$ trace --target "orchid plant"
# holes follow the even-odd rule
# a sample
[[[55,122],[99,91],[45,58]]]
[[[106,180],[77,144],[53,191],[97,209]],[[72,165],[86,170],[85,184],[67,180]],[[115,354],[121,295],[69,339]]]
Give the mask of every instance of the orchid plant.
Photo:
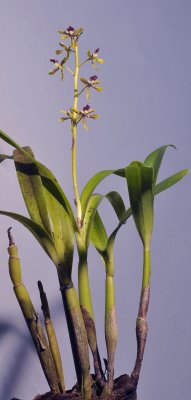
[[[88,130],[87,121],[99,118],[94,108],[86,103],[80,108],[79,103],[84,93],[88,102],[92,91],[102,92],[103,88],[97,75],[92,75],[88,78],[78,76],[86,63],[95,68],[104,63],[98,48],[93,51],[88,50],[85,60],[79,60],[79,42],[84,30],[80,26],[77,30],[70,25],[67,29],[59,31],[60,36],[59,49],[54,53],[62,59],[50,58],[53,67],[48,74],[53,75],[60,72],[62,82],[65,78],[67,73],[71,74],[73,81],[73,104],[68,108],[61,110],[60,122],[71,125],[72,149],[72,181],[75,200],[75,211],[69,202],[63,189],[50,170],[36,159],[31,148],[20,146],[0,129],[0,138],[15,148],[12,155],[0,154],[0,161],[7,159],[13,160],[23,198],[30,217],[7,211],[0,211],[1,215],[6,215],[18,221],[32,233],[52,261],[56,268],[60,286],[70,338],[77,380],[75,388],[71,391],[66,391],[62,364],[55,331],[52,323],[48,301],[42,283],[38,283],[46,333],[34,307],[28,292],[22,280],[21,270],[18,252],[10,228],[8,229],[9,247],[9,271],[15,293],[28,327],[50,389],[55,395],[63,393],[63,398],[69,398],[75,393],[87,400],[95,396],[103,398],[111,396],[125,398],[136,390],[141,368],[147,334],[147,311],[149,303],[150,289],[150,245],[152,234],[155,196],[175,184],[189,172],[186,168],[158,183],[157,177],[165,152],[170,145],[163,145],[149,154],[143,162],[135,161],[124,167],[116,170],[103,170],[96,173],[86,184],[80,194],[77,176],[77,130],[80,123]],[[114,361],[117,342],[117,325],[114,286],[114,244],[118,232],[132,215],[143,246],[143,274],[139,308],[136,325],[137,354],[133,370],[130,375],[125,374],[115,380],[114,373]],[[88,253],[89,245],[93,245],[100,255],[105,267],[105,339],[107,351],[107,357],[105,361],[106,371],[104,373],[99,352],[89,280]],[[117,191],[101,194],[97,192],[98,184],[112,174],[123,178],[129,194],[129,207],[126,206],[121,196]],[[118,222],[113,232],[108,235],[99,212],[99,205],[105,197],[116,214]],[[75,240],[77,245],[78,259],[78,292],[74,287],[72,276],[74,245]],[[90,373],[89,348],[93,359],[94,371]],[[67,65],[69,60],[73,63],[73,69]]]

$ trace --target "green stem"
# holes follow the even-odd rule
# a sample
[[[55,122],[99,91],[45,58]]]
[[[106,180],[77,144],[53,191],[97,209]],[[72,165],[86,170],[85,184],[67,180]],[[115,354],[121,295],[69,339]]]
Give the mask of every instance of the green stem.
[[[95,327],[94,316],[92,304],[91,294],[89,282],[88,272],[87,253],[87,249],[86,249],[80,234],[76,234],[77,243],[79,256],[78,275],[78,282],[80,305],[81,309],[84,320],[85,325],[87,334],[88,342],[92,353],[94,364],[95,375],[97,383],[102,387],[104,386],[104,375],[102,370],[98,347],[97,342],[96,328]]]
[[[89,356],[87,336],[83,318],[81,311],[77,294],[73,286],[65,289],[65,293],[66,301],[72,324],[73,328],[78,351],[80,366],[81,366],[82,382],[82,393],[85,399],[87,400],[91,399],[91,380],[90,371]]]
[[[78,382],[84,394],[86,393],[86,397],[88,400],[91,396],[91,382],[90,371],[89,356],[88,343],[85,325],[80,306],[79,300],[75,289],[72,282],[71,275],[71,270],[64,270],[61,266],[58,269],[58,274],[61,285],[61,291],[64,304],[65,310],[69,333],[70,337],[74,360],[77,376]]]
[[[105,394],[109,395],[112,393],[114,381],[114,360],[117,343],[117,338],[118,334],[116,314],[115,304],[114,283],[114,270],[113,251],[113,247],[110,247],[108,253],[106,260],[105,259],[106,265],[106,270],[105,293],[105,335],[107,351],[107,359],[108,363],[107,368],[107,383],[104,390]]]
[[[143,270],[142,287],[142,291],[148,286],[150,279],[150,247],[144,247],[144,253]]]
[[[147,320],[147,313],[149,304],[150,294],[150,247],[144,248],[143,265],[143,270],[142,287],[138,315],[136,325],[137,349],[137,354],[135,364],[133,371],[131,375],[131,381],[135,388],[137,387],[141,369],[144,353],[147,335],[148,331]]]
[[[77,181],[76,154],[76,144],[77,122],[77,115],[75,111],[73,111],[71,123],[72,137],[72,168],[73,186],[76,204],[77,210],[77,223],[80,228],[81,226],[81,219],[82,215],[81,208],[81,204],[79,194]],[[78,105],[78,80],[79,68],[78,49],[78,45],[76,42],[75,47],[75,62],[74,83],[74,94],[73,109],[77,111]]]
[[[82,384],[81,368],[78,351],[74,328],[71,316],[69,310],[68,305],[66,299],[65,291],[66,290],[62,289],[62,282],[59,276],[59,282],[61,287],[61,291],[62,299],[64,307],[66,319],[68,330],[71,346],[74,363],[77,379],[78,385],[80,388]]]
[[[94,320],[94,316],[93,311],[92,302],[90,289],[88,272],[87,255],[87,253],[83,253],[85,254],[79,256],[78,275],[78,281],[80,305],[86,308],[91,318]]]

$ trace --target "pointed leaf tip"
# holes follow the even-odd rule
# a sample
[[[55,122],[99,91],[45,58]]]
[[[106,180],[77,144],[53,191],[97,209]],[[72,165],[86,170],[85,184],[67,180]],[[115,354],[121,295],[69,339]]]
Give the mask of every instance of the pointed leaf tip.
[[[142,163],[138,161],[134,161],[125,169],[128,188],[130,201],[132,212],[136,227],[143,242],[145,246],[149,246],[151,238],[153,225],[153,198],[154,200],[153,191],[153,168],[146,166]]]

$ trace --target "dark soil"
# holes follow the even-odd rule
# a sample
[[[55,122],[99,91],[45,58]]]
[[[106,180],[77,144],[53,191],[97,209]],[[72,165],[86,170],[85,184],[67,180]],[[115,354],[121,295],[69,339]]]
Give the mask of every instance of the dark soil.
[[[128,375],[124,374],[117,378],[114,382],[114,387],[112,395],[106,397],[98,393],[97,388],[93,386],[92,389],[92,400],[135,400],[137,399],[136,392],[136,386],[132,381]],[[40,394],[36,396],[33,400],[82,400],[81,394],[78,390],[76,384],[72,389],[63,394],[55,394],[52,392],[48,392],[44,394]],[[21,399],[13,398],[10,400],[21,400]]]

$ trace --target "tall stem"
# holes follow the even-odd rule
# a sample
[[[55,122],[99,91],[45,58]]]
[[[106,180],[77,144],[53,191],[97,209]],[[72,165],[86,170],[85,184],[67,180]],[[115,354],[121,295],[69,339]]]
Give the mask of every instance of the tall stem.
[[[142,287],[142,291],[149,286],[150,278],[150,247],[144,247],[144,251],[143,258],[144,256],[143,266],[143,270]]]
[[[89,400],[91,399],[91,383],[90,368],[89,359],[88,344],[86,331],[84,322],[79,303],[78,297],[74,287],[71,287],[67,289],[66,288],[65,293],[66,301],[71,320],[75,337],[75,339],[78,351],[80,366],[81,367],[82,383],[81,388],[84,399]]]
[[[117,343],[118,334],[116,312],[115,305],[114,282],[114,270],[113,249],[113,245],[108,246],[108,254],[106,260],[106,269],[105,292],[105,335],[107,351],[107,359],[108,363],[107,368],[107,383],[104,389],[104,393],[108,395],[112,393],[114,381],[113,382],[114,376],[114,360]]]
[[[76,144],[77,122],[77,115],[75,111],[73,111],[71,123],[72,137],[72,170],[73,186],[76,204],[77,210],[77,223],[80,228],[81,224],[81,218],[82,214],[81,209],[81,204],[79,194],[77,181],[76,154]],[[79,66],[78,49],[78,45],[79,44],[75,43],[75,62],[74,83],[74,94],[73,109],[77,111],[78,103],[78,82]]]
[[[95,325],[93,309],[92,304],[90,287],[89,282],[88,271],[87,254],[87,250],[84,245],[80,234],[76,234],[77,243],[79,256],[78,275],[78,279],[79,295],[80,305],[86,329],[89,346],[91,350],[93,358],[94,366],[95,376],[97,383],[100,387],[104,387],[104,375],[102,369],[100,357],[97,342],[96,328]]]
[[[135,364],[134,369],[131,375],[131,378],[135,387],[137,386],[139,378],[144,352],[146,341],[148,331],[147,320],[147,313],[149,304],[150,294],[150,247],[144,248],[143,275],[142,282],[142,286],[140,302],[137,320],[136,326],[137,348],[137,355]]]

